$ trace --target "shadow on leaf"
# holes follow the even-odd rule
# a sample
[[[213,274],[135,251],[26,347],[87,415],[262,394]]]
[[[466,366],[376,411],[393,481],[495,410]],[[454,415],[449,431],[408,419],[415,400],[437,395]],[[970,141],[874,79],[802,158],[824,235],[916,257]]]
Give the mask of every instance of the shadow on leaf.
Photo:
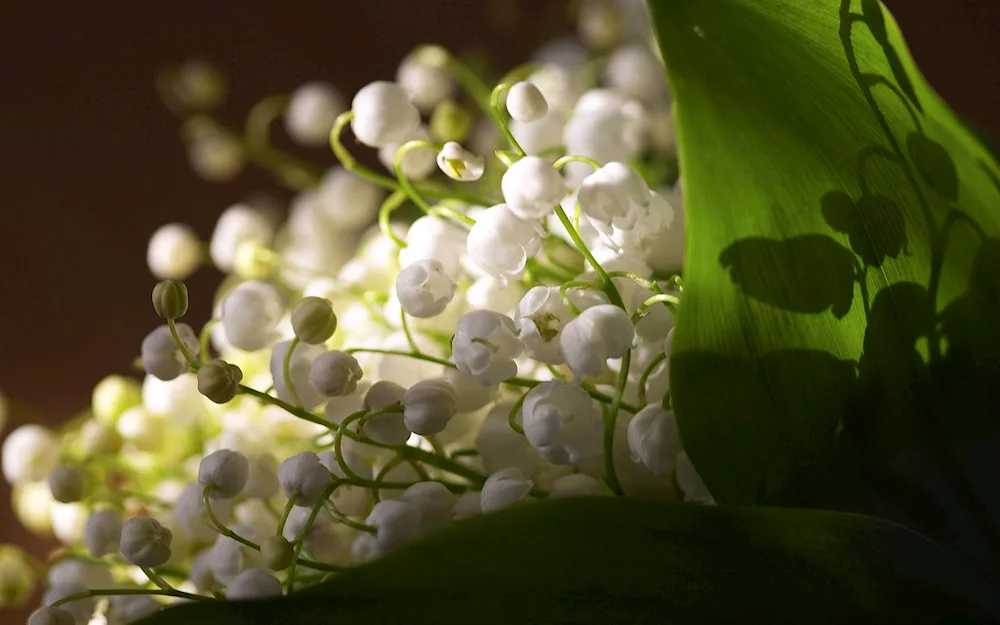
[[[730,278],[748,296],[760,301],[792,312],[818,314],[830,309],[837,318],[843,318],[850,310],[853,299],[856,261],[853,253],[827,235],[806,235],[782,240],[759,238],[748,238],[737,241],[724,250],[718,260],[730,273]],[[775,276],[784,276],[781,282],[775,281]]]
[[[903,213],[893,200],[883,195],[866,193],[856,202],[844,191],[835,191],[826,194],[821,201],[822,214],[827,224],[837,232],[848,236],[851,249],[867,265],[879,267],[887,257],[897,258],[906,248],[907,242],[906,225]]]

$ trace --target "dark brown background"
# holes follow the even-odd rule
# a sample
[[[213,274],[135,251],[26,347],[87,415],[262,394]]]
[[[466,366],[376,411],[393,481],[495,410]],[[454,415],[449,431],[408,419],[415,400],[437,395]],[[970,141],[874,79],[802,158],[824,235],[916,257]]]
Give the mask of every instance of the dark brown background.
[[[418,42],[439,42],[456,51],[486,53],[506,66],[521,60],[559,28],[562,2],[539,0],[367,0],[322,2],[179,2],[155,3],[97,3],[88,9],[75,3],[10,2],[0,18],[0,390],[40,407],[50,422],[58,422],[87,405],[93,385],[106,373],[127,372],[144,334],[158,322],[148,302],[153,281],[144,265],[146,238],[161,223],[186,221],[207,237],[219,212],[247,193],[271,187],[266,176],[250,172],[227,186],[200,181],[188,168],[175,121],[160,104],[151,83],[158,68],[198,54],[218,63],[228,76],[232,91],[226,111],[235,123],[257,99],[317,78],[334,81],[349,95],[369,80],[393,77],[398,60]],[[1000,0],[885,0],[897,17],[926,76],[962,116],[1000,136]],[[45,549],[9,517],[8,488],[0,480],[0,542],[28,543],[39,555]],[[204,270],[190,283],[193,312],[204,316],[215,276]],[[24,418],[16,413],[6,431]],[[11,623],[25,617],[11,614]]]

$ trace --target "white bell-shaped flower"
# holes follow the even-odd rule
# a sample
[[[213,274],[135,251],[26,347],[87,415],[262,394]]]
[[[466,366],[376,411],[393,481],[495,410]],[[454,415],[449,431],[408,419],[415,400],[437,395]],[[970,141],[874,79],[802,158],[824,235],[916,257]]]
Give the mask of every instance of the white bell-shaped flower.
[[[480,179],[485,170],[485,163],[483,158],[474,154],[455,142],[446,142],[436,157],[437,167],[450,178],[460,181],[474,181]]]
[[[115,596],[110,598],[109,605],[106,615],[107,625],[130,625],[154,614],[162,609],[164,605],[149,596],[131,595],[129,596]]]
[[[342,244],[335,235],[342,231],[356,231],[368,225],[375,219],[383,197],[383,192],[371,182],[341,166],[333,166],[325,173],[312,198],[313,208],[327,226],[318,232],[312,232],[313,239],[320,234],[324,235],[317,242],[329,244],[337,243]],[[308,220],[304,220],[301,228],[294,232],[302,238],[309,238]],[[290,215],[289,226],[294,227],[293,219],[294,215]],[[305,196],[305,206],[309,206],[309,196]],[[348,248],[347,258],[351,254]],[[304,217],[309,213],[303,212]]]
[[[673,413],[656,404],[645,406],[628,423],[627,438],[631,457],[634,462],[642,464],[655,475],[664,475],[673,470],[678,455],[682,449],[681,439]]]
[[[514,467],[508,467],[491,474],[483,486],[480,496],[480,504],[482,513],[490,513],[511,506],[528,496],[533,486],[532,481],[526,478],[520,470]]]
[[[459,520],[473,517],[482,514],[481,499],[481,493],[478,491],[467,491],[458,497],[455,502],[453,517],[455,520]]]
[[[457,285],[447,274],[442,264],[432,258],[414,262],[401,270],[396,279],[395,290],[399,302],[406,314],[419,318],[430,318],[442,313],[456,294]]]
[[[508,467],[515,467],[525,475],[532,476],[542,464],[542,460],[523,434],[517,432],[509,426],[509,414],[513,406],[513,401],[503,401],[496,404],[489,412],[481,425],[475,441],[475,446],[480,455],[483,466],[489,474]]]
[[[147,264],[152,274],[159,279],[185,280],[198,268],[202,258],[202,250],[200,241],[195,231],[189,226],[179,223],[171,223],[163,226],[156,230],[150,239],[147,249]]]
[[[187,486],[176,500],[173,507],[173,518],[178,528],[191,540],[206,541],[213,539],[217,534],[215,527],[211,523],[204,506],[203,487],[195,482]],[[232,500],[226,499],[210,499],[212,513],[221,523],[226,523],[230,517],[232,508]]]
[[[417,50],[407,55],[401,62],[397,70],[396,79],[398,83],[410,96],[414,104],[422,111],[429,112],[440,102],[449,96],[454,88],[453,81],[438,59],[440,55],[431,49],[425,49]]]
[[[100,558],[107,554],[116,552],[120,543],[123,521],[121,514],[117,510],[105,509],[94,512],[88,519],[84,528],[83,543],[94,557]]]
[[[52,618],[60,625],[66,622],[64,614],[68,612],[71,616],[68,625],[88,625],[96,607],[96,599],[92,597],[70,601],[54,608],[42,608],[45,619]],[[58,585],[51,585],[43,594],[41,602],[43,606],[48,606],[62,599],[88,590],[87,588],[78,584],[62,584]],[[36,621],[40,620],[35,614],[32,618]],[[41,623],[47,623],[43,619]]]
[[[46,583],[50,586],[61,586],[78,585],[89,589],[104,588],[113,585],[113,578],[109,566],[103,563],[71,559],[57,561],[49,568],[45,578]],[[121,539],[114,546],[113,551],[117,552]]]
[[[607,496],[608,492],[605,488],[598,480],[591,476],[583,473],[577,473],[560,477],[553,480],[548,490],[550,498]]]
[[[536,386],[526,395],[522,408],[523,427],[526,438],[543,459],[558,465],[575,464],[600,454],[602,441],[602,424],[600,412],[589,394],[577,385],[556,381],[549,381]]]
[[[458,398],[454,388],[447,382],[441,379],[432,379],[419,382],[406,390],[403,399],[404,413],[404,423],[409,431],[424,436],[436,434],[443,431],[457,411]]]
[[[437,153],[429,147],[417,147],[408,150],[401,160],[401,167],[404,175],[411,181],[421,181],[425,179],[435,170],[437,162]],[[411,141],[430,141],[426,128],[420,127],[400,142],[383,145],[377,153],[380,161],[386,169],[395,174],[395,162],[399,148]]]
[[[34,611],[28,618],[27,625],[76,625],[76,618],[73,612],[61,607],[44,606]],[[52,603],[56,600],[52,598]]]
[[[389,412],[368,418],[363,427],[364,433],[377,442],[382,444],[399,445],[406,443],[411,434],[406,425],[403,412]],[[398,384],[387,380],[380,380],[371,386],[365,396],[363,406],[367,410],[374,411],[381,410],[403,402],[406,389]]]
[[[464,374],[456,369],[448,368],[444,374],[444,378],[454,391],[456,396],[456,412],[461,413],[473,412],[482,408],[498,397],[498,386],[483,385],[471,377]]]
[[[119,551],[122,557],[129,562],[138,566],[149,567],[155,567],[163,565],[170,559],[171,553],[170,547],[172,539],[172,532],[160,524],[156,519],[146,516],[138,516],[130,519],[124,523],[122,530]]]
[[[514,323],[511,318],[491,311],[479,311],[468,312],[459,320],[452,346],[453,357],[460,372],[485,385],[494,386],[517,375],[517,366],[514,360],[523,350],[523,344],[516,336]]]
[[[343,96],[337,88],[327,82],[315,81],[301,85],[293,91],[284,120],[286,129],[290,137],[299,144],[307,146],[320,146],[328,143],[330,132],[338,116],[348,109]]]
[[[709,505],[715,505],[715,500],[685,451],[681,451],[676,458],[676,480],[678,485],[684,493],[684,500]]]
[[[583,310],[580,315],[570,321],[564,326],[560,338],[560,345],[567,364],[577,377],[600,376],[606,369],[606,360],[621,357],[631,348],[634,337],[634,327],[628,314],[619,307],[608,304],[601,304]]]
[[[351,123],[353,133],[360,142],[371,147],[378,148],[384,145],[402,142],[420,126],[420,112],[411,100],[408,92],[395,83],[384,81],[375,81],[360,89],[352,100],[351,108],[355,115]]]
[[[321,346],[305,344],[300,342],[295,345],[289,365],[289,375],[299,402],[303,408],[311,409],[322,403],[324,397],[311,381],[311,373],[313,361],[325,351]],[[270,360],[270,369],[275,389],[279,398],[286,402],[294,403],[296,399],[292,395],[284,376],[284,362],[292,341],[286,340],[275,344],[272,350]]]
[[[278,463],[274,457],[266,452],[249,458],[249,468],[247,480],[242,492],[245,497],[256,499],[267,499],[275,495],[280,487],[277,474]]]
[[[229,499],[241,493],[248,480],[250,467],[248,459],[241,453],[228,449],[220,449],[203,458],[198,468],[198,483],[204,487],[211,487],[209,494],[211,498]]]
[[[44,480],[59,462],[59,448],[57,436],[50,430],[37,424],[27,424],[18,427],[7,436],[0,451],[0,462],[4,479],[11,485]]]
[[[453,279],[457,279],[461,272],[460,258],[465,254],[467,232],[442,218],[430,215],[419,218],[411,224],[406,236],[407,246],[399,251],[399,265],[404,268],[421,260],[432,259],[440,263],[447,275]]]
[[[318,456],[312,452],[304,451],[284,460],[279,467],[278,472],[279,482],[286,496],[290,498],[294,494],[298,494],[294,505],[311,507],[317,503],[324,491],[330,484],[332,480],[330,473],[326,467],[322,465]]]
[[[190,369],[190,365],[176,343],[168,326],[163,324],[146,336],[141,345],[141,359],[143,367],[148,373],[163,381],[173,380]],[[179,322],[176,326],[177,335],[193,357],[197,357],[199,346],[197,335],[189,325]]]
[[[375,539],[378,552],[383,554],[414,540],[421,534],[421,510],[415,505],[401,500],[382,500],[374,506],[364,524],[376,527]]]
[[[638,220],[643,208],[649,205],[651,199],[650,192],[644,180],[632,167],[620,162],[610,162],[586,177],[577,192],[577,199],[582,213],[597,223],[629,230],[633,228]]]
[[[440,482],[427,481],[417,483],[404,490],[399,500],[416,506],[421,511],[420,533],[422,534],[442,528],[452,521],[456,500],[455,496]]]
[[[357,360],[353,355],[337,350],[332,350],[319,355],[312,362],[310,373],[310,383],[325,397],[338,397],[351,394],[357,389],[358,383],[363,378],[363,371]]]
[[[550,110],[547,114],[539,119],[531,122],[521,122],[513,119],[510,124],[510,131],[526,153],[530,155],[537,155],[562,145],[564,132],[567,121],[566,114],[560,110]]]
[[[613,90],[597,89],[588,92],[579,99],[564,129],[563,140],[568,153],[590,157],[601,163],[617,162],[628,162],[642,151],[647,138],[646,128],[648,124],[642,106],[637,102],[627,100]],[[564,170],[571,184],[577,183],[592,171],[587,164],[571,162]]]
[[[548,105],[542,93],[534,83],[527,81],[521,81],[511,86],[506,96],[506,108],[513,119],[523,122],[531,122],[543,118],[548,111]]]
[[[277,289],[271,284],[260,281],[248,281],[239,284],[224,297],[221,304],[221,324],[224,330],[226,340],[237,349],[250,352],[262,349],[274,343],[279,337],[278,326],[286,312],[286,307]]]
[[[525,156],[512,164],[504,174],[501,181],[501,188],[507,208],[515,217],[525,220],[538,219],[548,216],[560,202],[566,192],[566,185],[560,173],[546,160],[537,156]]]
[[[231,601],[259,599],[282,596],[282,586],[280,581],[273,575],[259,568],[252,568],[243,572],[232,580],[226,587],[226,599]]]
[[[481,214],[468,234],[466,241],[466,249],[470,259],[487,274],[502,278],[518,276],[524,269],[527,259],[537,254],[541,246],[541,241],[538,223],[517,218],[506,204],[499,204],[488,209]]]
[[[524,288],[520,283],[514,282],[505,283],[496,277],[487,275],[479,278],[467,289],[465,295],[466,301],[471,309],[480,309],[489,310],[506,315],[512,315],[526,292]]]
[[[649,203],[637,209],[635,222],[630,229],[623,229],[616,226],[610,226],[595,220],[593,224],[611,243],[625,250],[635,250],[647,255],[657,241],[670,231],[674,221],[675,212],[673,206],[661,194],[651,191]]]
[[[556,365],[566,362],[560,346],[560,336],[563,328],[574,316],[561,298],[558,287],[534,286],[527,292],[518,305],[514,318],[519,338],[524,344],[527,355],[541,362]]]
[[[231,581],[244,571],[257,565],[260,559],[259,552],[225,535],[219,535],[216,539],[209,551],[208,566],[214,578],[221,583],[225,584]],[[238,526],[231,529],[237,534],[249,539],[259,538],[253,535],[251,528]]]
[[[224,211],[217,222],[209,246],[209,251],[212,262],[219,270],[227,273],[233,270],[238,251],[243,244],[251,242],[265,246],[269,245],[274,235],[274,226],[269,217],[260,211],[243,204],[237,204]]]
[[[604,69],[605,84],[626,96],[644,102],[651,102],[663,97],[667,89],[663,65],[645,44],[637,42],[629,42],[619,47],[611,54]]]

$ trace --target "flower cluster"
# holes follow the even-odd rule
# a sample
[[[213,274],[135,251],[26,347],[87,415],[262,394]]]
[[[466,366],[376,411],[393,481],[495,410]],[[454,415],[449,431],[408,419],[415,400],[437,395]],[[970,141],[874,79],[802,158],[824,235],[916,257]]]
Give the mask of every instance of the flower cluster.
[[[141,342],[142,382],[111,375],[95,387],[91,411],[58,433],[30,424],[12,432],[3,447],[3,475],[14,487],[17,513],[30,528],[50,528],[66,547],[47,567],[45,605],[31,623],[85,623],[95,612],[111,623],[129,623],[171,601],[255,598],[294,592],[468,517],[547,497],[628,496],[714,503],[686,454],[671,410],[668,367],[675,311],[682,301],[683,214],[676,176],[669,93],[638,4],[606,1],[582,5],[579,40],[557,40],[490,87],[453,55],[435,46],[420,47],[402,61],[395,82],[372,82],[348,101],[332,84],[311,83],[255,107],[245,137],[200,113],[187,124],[192,166],[207,179],[226,180],[253,161],[298,191],[285,219],[268,204],[250,200],[225,209],[207,243],[182,223],[163,226],[149,240],[147,264],[158,280],[152,303],[163,322]],[[268,126],[281,118],[291,139],[308,146],[329,140],[339,164],[322,173],[267,144]],[[201,327],[190,326],[185,279],[206,262],[227,273]],[[175,73],[175,102],[192,109],[210,107],[216,76],[197,65]],[[359,165],[341,137],[349,129],[358,142],[375,150],[387,173]],[[4,567],[0,589],[24,574]],[[206,308],[207,299],[191,296],[191,309]]]

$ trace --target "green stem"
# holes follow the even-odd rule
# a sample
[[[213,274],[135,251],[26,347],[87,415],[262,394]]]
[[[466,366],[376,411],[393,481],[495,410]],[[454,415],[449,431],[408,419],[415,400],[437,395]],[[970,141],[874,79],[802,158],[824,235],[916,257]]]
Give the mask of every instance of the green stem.
[[[645,314],[648,308],[657,303],[663,303],[671,313],[675,313],[680,302],[680,299],[672,295],[661,293],[652,296],[643,301],[637,308],[636,312],[632,316],[632,320],[633,324],[637,323]]]
[[[406,196],[404,192],[397,190],[390,194],[382,204],[379,211],[378,218],[378,223],[381,231],[399,247],[404,249],[407,245],[407,242],[396,234],[392,229],[390,219],[392,214],[398,207],[404,203]]]
[[[640,406],[644,407],[647,403],[647,393],[646,386],[649,378],[657,367],[667,358],[666,353],[661,353],[656,355],[644,371],[640,378],[638,388],[638,397]]]
[[[506,82],[501,82],[495,86],[490,95],[490,111],[502,132],[510,144],[519,156],[524,156],[526,153],[511,132],[501,109],[501,98],[512,85]]]
[[[627,384],[631,358],[631,349],[626,351],[621,361],[621,366],[614,396],[604,423],[604,454],[606,476],[605,481],[614,494],[621,496],[624,492],[617,476],[614,464],[614,441],[616,422],[624,391]]]
[[[199,334],[199,361],[202,366],[210,359],[210,342],[212,330],[222,319],[211,319],[203,326]]]
[[[508,414],[508,423],[511,429],[519,434],[524,435],[525,433],[523,427],[516,422],[517,413],[519,412],[522,407],[526,397],[527,393],[523,393],[514,404]]]
[[[300,495],[298,491],[293,491],[290,496],[287,502],[277,526],[276,531],[276,536],[283,536],[284,527],[291,512]]]
[[[93,589],[72,594],[62,598],[52,603],[49,607],[57,607],[71,602],[89,598],[111,596],[144,595],[169,596],[192,600],[203,601],[214,601],[215,599],[189,593],[174,589],[169,591],[161,589],[141,589],[121,588],[119,589]]]
[[[290,396],[292,400],[292,404],[296,406],[301,406],[302,404],[296,391],[295,386],[290,374],[290,366],[293,353],[295,349],[301,340],[296,336],[291,341],[283,360],[282,370],[283,380]]]
[[[159,588],[168,592],[172,592],[176,590],[160,576],[153,571],[150,567],[140,567],[143,573]]]
[[[292,98],[285,94],[268,96],[261,100],[251,108],[248,114],[245,126],[245,138],[247,146],[253,149],[267,148],[270,144],[269,137],[269,129],[272,122],[286,113]]]
[[[409,152],[418,149],[428,149],[432,150],[436,153],[442,149],[442,146],[425,140],[413,140],[407,142],[398,148],[395,154],[393,162],[393,167],[400,187],[417,207],[421,209],[425,214],[430,214],[431,208],[415,189],[409,180],[403,168],[403,160]]]
[[[408,345],[413,353],[421,353],[414,339],[407,320],[407,315],[401,304],[400,306],[401,326],[408,344]]]
[[[175,343],[182,355],[196,373],[200,366],[198,362],[191,353],[187,346],[183,342],[180,338],[176,326],[174,319],[168,319],[167,322],[172,337]]]
[[[570,220],[562,207],[557,205],[554,210],[559,220],[582,255],[583,255],[599,277],[602,283],[611,303],[623,309],[626,308],[620,295],[611,278],[593,255]]]
[[[570,163],[575,162],[585,163],[596,170],[600,169],[602,166],[599,162],[592,158],[580,155],[567,155],[556,160],[553,164],[553,168],[557,169],[561,169]]]

